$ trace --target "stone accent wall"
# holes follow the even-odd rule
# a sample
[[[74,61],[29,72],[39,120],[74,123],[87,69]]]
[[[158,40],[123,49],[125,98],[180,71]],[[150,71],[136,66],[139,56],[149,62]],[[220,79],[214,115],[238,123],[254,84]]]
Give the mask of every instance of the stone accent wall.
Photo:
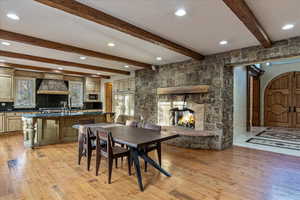
[[[136,72],[135,114],[139,116],[143,116],[145,120],[153,123],[157,123],[157,107],[158,97],[155,90],[160,87],[170,87],[196,85],[205,84],[210,86],[210,90],[208,94],[190,95],[193,101],[207,104],[207,112],[205,118],[204,130],[215,131],[220,137],[213,137],[213,141],[209,140],[209,146],[214,149],[224,149],[232,145],[233,137],[233,71],[232,66],[263,62],[276,59],[300,56],[300,37],[275,42],[271,48],[265,49],[259,46],[251,47],[232,51],[208,56],[202,61],[192,60],[160,66],[155,72],[150,69],[143,69]],[[165,98],[171,98],[166,96]]]

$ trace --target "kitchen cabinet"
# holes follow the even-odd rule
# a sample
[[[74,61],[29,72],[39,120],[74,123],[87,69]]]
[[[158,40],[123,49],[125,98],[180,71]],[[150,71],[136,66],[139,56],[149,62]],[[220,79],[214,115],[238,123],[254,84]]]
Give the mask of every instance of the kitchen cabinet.
[[[20,112],[7,112],[9,113],[5,113],[5,121],[4,119],[5,123],[4,123],[5,125],[5,132],[18,131],[22,130],[22,113]]]
[[[21,117],[7,117],[6,120],[6,131],[9,132],[14,131],[18,131],[22,130],[22,121]]]
[[[135,89],[135,79],[133,78],[127,78],[129,79],[124,79],[113,81],[113,92],[119,92],[134,91]]]
[[[0,86],[1,84],[0,91],[0,102],[13,102],[14,100],[13,83],[13,76],[8,74],[0,74]]]
[[[133,78],[129,78],[127,79],[123,79],[114,81],[113,84],[113,99],[112,97],[113,110],[116,114],[117,115],[122,115],[133,116],[134,114],[134,106],[135,86],[135,79]]]
[[[1,133],[5,132],[5,119],[4,121],[5,117],[5,114],[4,113],[0,113],[0,133]]]
[[[35,94],[36,88],[35,84],[36,82],[35,78],[21,77],[15,77],[15,92],[14,107],[17,108],[34,108],[36,105],[36,98],[35,100],[36,95]]]
[[[83,82],[79,81],[69,81],[69,95],[72,107],[82,107],[83,105]]]
[[[84,88],[84,93],[85,99],[84,97],[85,102],[99,102],[100,100],[100,91],[101,83],[101,79],[97,78],[86,77],[85,79]],[[98,95],[98,98],[96,99],[89,99],[89,94],[94,94]]]

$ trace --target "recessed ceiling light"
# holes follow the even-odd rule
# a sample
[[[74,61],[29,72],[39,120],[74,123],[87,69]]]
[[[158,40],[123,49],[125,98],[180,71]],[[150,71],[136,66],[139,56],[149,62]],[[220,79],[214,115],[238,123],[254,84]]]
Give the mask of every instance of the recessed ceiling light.
[[[162,59],[162,57],[156,57],[157,62],[158,61],[161,61]]]
[[[183,9],[178,9],[175,13],[176,16],[181,16],[179,17],[186,15],[186,11]]]
[[[270,66],[271,64],[272,63],[268,62],[267,61],[266,66]]]
[[[97,73],[97,75],[101,75],[101,73]]]
[[[63,68],[62,67],[58,67],[59,70],[63,70]]]
[[[126,68],[129,68],[129,66],[127,65],[123,66]]]
[[[13,13],[8,13],[6,16],[11,19],[15,20],[19,20],[20,19],[19,16]]]
[[[113,47],[115,46],[115,44],[111,42],[107,44],[108,46]]]
[[[5,60],[1,59],[0,58],[0,62],[5,62]]]
[[[7,46],[12,45],[8,42],[1,42],[1,44]]]
[[[282,29],[283,30],[288,30],[294,28],[294,24],[287,24],[283,26]]]
[[[223,40],[219,42],[220,45],[224,45],[228,44],[228,41],[224,40]]]
[[[84,56],[80,56],[81,61],[82,60],[85,60],[87,58]]]

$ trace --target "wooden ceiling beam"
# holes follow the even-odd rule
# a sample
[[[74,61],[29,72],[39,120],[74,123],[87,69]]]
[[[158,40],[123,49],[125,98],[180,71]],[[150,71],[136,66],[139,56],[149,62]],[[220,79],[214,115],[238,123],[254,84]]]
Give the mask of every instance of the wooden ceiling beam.
[[[35,1],[43,4],[66,12],[85,19],[111,28],[130,35],[138,38],[155,44],[171,50],[176,52],[199,60],[204,58],[204,56],[197,52],[180,45],[176,43],[149,32],[143,29],[129,23],[113,16],[78,2],[74,0],[35,0]]]
[[[272,43],[268,35],[253,13],[250,9],[246,2],[243,0],[223,0],[223,1],[233,12],[247,28],[256,38],[261,44],[263,47],[267,48],[272,46]]]
[[[75,53],[82,55],[94,57],[109,60],[120,62],[136,66],[139,66],[145,68],[151,68],[151,64],[149,64],[129,59],[121,57],[111,55],[100,52],[90,50],[73,46],[60,43],[42,39],[25,35],[18,33],[16,33],[0,29],[0,39],[10,40],[12,41],[19,42],[27,44],[46,48],[58,50],[66,52]]]
[[[3,67],[8,67],[22,69],[32,70],[37,71],[48,72],[55,73],[59,73],[73,75],[87,76],[96,77],[107,79],[111,78],[110,77],[110,76],[101,75],[97,75],[89,73],[75,71],[65,70],[56,70],[52,68],[40,67],[35,66],[11,63],[3,62],[5,63],[0,63],[0,66]]]
[[[67,61],[59,60],[48,58],[35,56],[24,54],[0,50],[0,56],[8,57],[13,58],[29,60],[33,61],[42,62],[46,63],[59,65],[64,66],[69,66],[76,67],[80,68],[93,70],[105,72],[120,74],[125,75],[130,75],[130,72],[126,71],[108,68],[97,66],[90,65],[78,63]]]

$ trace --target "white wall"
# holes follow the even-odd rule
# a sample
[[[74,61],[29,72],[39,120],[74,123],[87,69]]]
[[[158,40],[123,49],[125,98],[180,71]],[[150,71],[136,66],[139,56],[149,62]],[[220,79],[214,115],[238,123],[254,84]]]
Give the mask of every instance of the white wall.
[[[233,116],[233,125],[234,137],[238,134],[242,134],[246,132],[247,114],[247,70],[245,66],[239,66],[234,68],[234,102],[233,107],[234,111]]]
[[[296,71],[300,71],[300,63],[291,63],[289,64],[273,64],[270,66],[262,65],[262,69],[266,72],[260,77],[260,91],[261,105],[260,103],[261,109],[261,125],[265,124],[264,123],[264,93],[267,86],[270,81],[277,76],[283,73],[288,72]]]
[[[119,75],[113,76],[109,79],[102,79],[101,82],[101,91],[100,98],[103,105],[103,111],[105,111],[105,83],[110,82],[112,82],[116,80],[127,79],[131,77],[135,77],[135,71],[132,71],[129,76],[123,75]]]

